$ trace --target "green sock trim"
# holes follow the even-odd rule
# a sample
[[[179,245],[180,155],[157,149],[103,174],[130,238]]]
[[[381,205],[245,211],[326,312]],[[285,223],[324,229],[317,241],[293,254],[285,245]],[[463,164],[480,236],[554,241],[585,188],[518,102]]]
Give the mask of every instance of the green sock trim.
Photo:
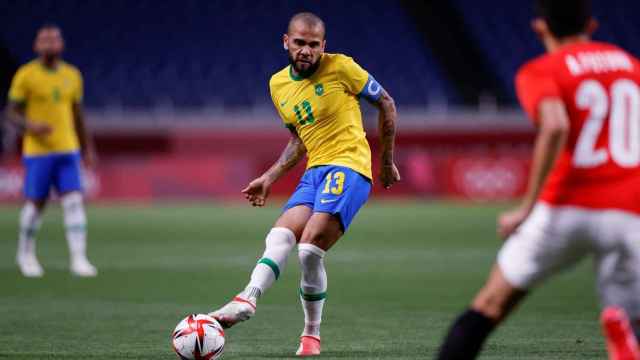
[[[302,289],[299,289],[299,293],[303,300],[308,301],[318,301],[326,299],[327,295],[327,293],[325,292],[317,294],[305,294]]]
[[[280,275],[280,270],[276,262],[268,258],[261,258],[258,262],[258,264],[264,264],[270,267],[273,272],[277,281]]]

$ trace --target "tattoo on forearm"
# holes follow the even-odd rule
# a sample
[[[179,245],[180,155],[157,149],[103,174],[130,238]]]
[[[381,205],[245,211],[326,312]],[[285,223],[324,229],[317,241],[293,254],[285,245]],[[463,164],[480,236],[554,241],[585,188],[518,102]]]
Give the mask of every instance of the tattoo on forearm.
[[[277,161],[266,173],[273,181],[292,168],[306,155],[306,149],[300,138],[292,138],[289,142]]]
[[[296,165],[302,158],[306,152],[303,143],[298,139],[292,139],[288,145],[285,149],[278,162],[281,168],[285,170],[288,170]]]
[[[384,93],[379,116],[379,130],[380,142],[382,150],[381,156],[383,165],[393,165],[393,154],[396,130],[396,119],[397,115],[394,103],[390,96]]]

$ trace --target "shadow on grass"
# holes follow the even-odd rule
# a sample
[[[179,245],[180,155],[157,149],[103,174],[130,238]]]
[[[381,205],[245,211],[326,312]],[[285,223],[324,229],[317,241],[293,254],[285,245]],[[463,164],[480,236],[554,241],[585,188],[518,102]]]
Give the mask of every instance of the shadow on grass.
[[[374,349],[370,350],[356,350],[334,351],[322,351],[322,358],[366,359],[379,358],[405,358],[418,359],[427,358],[431,353],[431,351],[427,349],[418,349],[414,352],[401,353],[395,350],[385,350]],[[283,354],[278,352],[270,353],[258,353],[246,352],[242,354],[235,354],[230,358],[239,358],[237,359],[248,357],[254,358],[277,359],[299,359],[301,358],[290,353]]]

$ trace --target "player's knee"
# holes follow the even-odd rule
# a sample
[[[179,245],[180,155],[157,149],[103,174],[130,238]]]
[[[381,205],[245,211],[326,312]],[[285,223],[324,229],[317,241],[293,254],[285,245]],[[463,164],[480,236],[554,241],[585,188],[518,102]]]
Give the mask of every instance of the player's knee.
[[[39,213],[40,213],[45,210],[43,209],[46,207],[46,203],[47,203],[46,199],[41,199],[37,200],[28,200],[25,206],[26,207],[33,207],[33,209]]]
[[[81,224],[86,222],[86,215],[84,210],[83,199],[82,194],[78,192],[72,192],[66,194],[62,196],[61,201],[65,219],[65,222],[70,223],[77,224]]]
[[[315,245],[307,243],[299,244],[298,255],[300,263],[303,267],[303,269],[308,266],[312,266],[321,263],[324,257],[326,252],[319,247]]]
[[[296,240],[301,238],[307,221],[309,216],[304,215],[304,209],[295,209],[290,209],[277,220],[273,227],[274,228],[284,228],[290,230],[294,236]]]
[[[283,227],[273,227],[270,231],[265,240],[267,248],[272,249],[280,249],[284,251],[288,254],[295,245],[296,243],[296,237],[294,233],[290,229]]]
[[[307,227],[305,231],[299,244],[310,244],[322,249],[327,249],[326,244],[330,242],[331,237],[329,231],[325,230],[327,229],[319,228],[315,229]]]
[[[301,266],[302,273],[301,286],[302,291],[308,293],[315,293],[326,290],[326,273],[324,268],[323,259],[325,255],[325,251],[315,245],[309,244],[300,244],[298,250],[298,255]]]
[[[71,192],[65,194],[61,196],[61,201],[63,208],[68,209],[66,208],[82,207],[83,205],[83,198],[81,193],[79,192]]]

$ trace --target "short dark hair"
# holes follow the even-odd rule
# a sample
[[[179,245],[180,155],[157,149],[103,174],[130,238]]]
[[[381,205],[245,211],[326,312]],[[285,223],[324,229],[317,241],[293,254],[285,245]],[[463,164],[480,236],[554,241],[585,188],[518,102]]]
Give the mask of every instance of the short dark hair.
[[[292,25],[295,22],[300,21],[309,27],[313,28],[314,27],[319,26],[323,29],[323,34],[326,35],[326,30],[324,22],[320,17],[310,12],[302,12],[294,15],[290,20],[288,25],[287,32],[290,33]]]
[[[546,21],[552,34],[557,37],[564,37],[581,34],[585,32],[588,24],[592,16],[591,0],[536,0],[536,11],[537,15]]]

